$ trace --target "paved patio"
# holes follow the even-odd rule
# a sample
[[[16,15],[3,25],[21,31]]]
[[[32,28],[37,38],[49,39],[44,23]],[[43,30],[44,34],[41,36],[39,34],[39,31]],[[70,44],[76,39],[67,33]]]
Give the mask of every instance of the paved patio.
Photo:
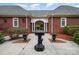
[[[58,42],[52,42],[52,43],[47,39],[51,39],[51,35],[50,34],[46,34],[42,37],[43,39],[43,43],[45,46],[45,50],[42,52],[38,52],[34,50],[34,47],[37,43],[37,36],[36,36],[33,34],[29,34],[28,37],[28,39],[32,39],[28,42],[30,43],[13,43],[17,40],[9,41],[5,42],[5,43],[0,45],[0,55],[78,55],[79,53],[79,45],[75,44],[73,41],[69,41],[58,38],[56,39],[60,41]]]

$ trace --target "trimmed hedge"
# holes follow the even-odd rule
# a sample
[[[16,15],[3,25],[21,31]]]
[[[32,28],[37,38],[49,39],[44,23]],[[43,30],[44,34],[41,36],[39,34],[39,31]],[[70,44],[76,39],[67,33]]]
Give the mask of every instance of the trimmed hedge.
[[[79,32],[79,26],[68,26],[64,27],[64,33],[69,35],[73,36],[75,32]]]
[[[73,41],[79,45],[79,32],[76,32],[73,37]]]
[[[4,43],[5,41],[4,36],[1,32],[0,34],[0,44]]]

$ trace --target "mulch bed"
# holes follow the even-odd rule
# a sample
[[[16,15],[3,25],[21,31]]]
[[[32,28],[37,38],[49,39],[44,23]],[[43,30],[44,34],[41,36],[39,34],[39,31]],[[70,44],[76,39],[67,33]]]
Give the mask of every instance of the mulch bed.
[[[59,38],[71,41],[72,40],[72,36],[71,36],[64,34],[57,34],[57,38]]]
[[[57,40],[53,41],[53,39],[49,39],[50,42],[59,43],[67,43],[61,40]]]
[[[31,40],[30,39],[27,41],[22,40],[24,39],[18,39],[14,42],[12,43],[27,43]]]

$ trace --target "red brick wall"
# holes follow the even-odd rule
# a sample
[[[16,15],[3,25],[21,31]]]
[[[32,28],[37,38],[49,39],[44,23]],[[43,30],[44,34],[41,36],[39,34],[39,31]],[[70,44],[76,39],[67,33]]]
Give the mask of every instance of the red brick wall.
[[[54,31],[53,29],[54,33],[62,33],[63,31],[63,27],[60,27],[60,19],[62,18],[58,17],[54,17],[53,20],[53,27]],[[67,17],[67,25],[79,25],[79,17]]]
[[[4,22],[2,18],[0,18],[0,31],[2,31],[4,27]]]
[[[48,20],[48,33],[51,33],[51,17],[49,17]]]
[[[60,27],[60,17],[54,17],[53,20],[53,32],[56,33],[62,32],[63,28]]]
[[[10,27],[12,27],[12,17],[10,17],[5,19],[8,21],[4,24],[9,28]]]
[[[79,25],[79,17],[70,17],[66,18],[69,19],[67,21],[68,25]]]
[[[13,27],[13,21],[12,23],[13,19],[12,21],[13,17],[7,17],[3,18],[5,17],[0,17],[0,31],[4,30],[4,29]],[[26,17],[19,17],[19,27],[22,28],[26,28]],[[3,20],[6,19],[6,22]]]
[[[55,33],[59,33],[63,32],[63,28],[61,27],[60,26],[60,17],[54,17],[53,19],[53,23],[51,23],[51,18],[48,18],[48,33],[51,33],[51,26],[54,28],[52,29],[54,32]],[[2,30],[6,28],[9,28],[13,26],[12,23],[13,23],[12,20],[13,17],[5,17],[6,21],[5,23],[4,18],[0,17],[0,30]],[[67,17],[67,24],[70,25],[79,25],[79,17]],[[22,28],[26,28],[26,17],[19,17],[19,27]],[[28,26],[27,24],[29,32],[32,32],[31,19],[30,17],[29,19],[28,17],[27,22]]]
[[[10,27],[12,27],[12,20],[11,19],[13,18],[10,17],[6,18],[8,17],[4,18],[0,17],[0,30],[6,29]]]
[[[31,33],[32,32],[32,28],[31,19],[30,17],[27,17],[28,28],[28,32]]]
[[[24,17],[20,17],[19,20],[19,27],[22,28],[26,28],[26,18]]]

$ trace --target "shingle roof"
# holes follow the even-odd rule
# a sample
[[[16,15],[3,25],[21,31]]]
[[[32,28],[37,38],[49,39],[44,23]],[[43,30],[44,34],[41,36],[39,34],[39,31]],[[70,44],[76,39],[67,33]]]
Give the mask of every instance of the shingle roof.
[[[14,16],[13,15],[25,16],[28,12],[26,10],[19,6],[0,6],[0,15],[8,15],[6,16],[10,15]]]
[[[28,11],[19,6],[0,6],[0,17],[1,15],[5,16],[3,15],[10,16],[15,16],[13,15],[18,16],[25,16],[30,15],[34,17],[47,17],[49,15],[79,15],[79,8],[65,5],[63,5],[58,7],[54,10],[32,10]]]
[[[29,11],[32,16],[39,17],[45,17],[49,15],[54,15],[52,16],[58,15],[56,16],[64,15],[62,16],[66,15],[70,16],[71,15],[79,15],[79,8],[66,5],[63,5],[58,7],[54,10],[33,10]]]
[[[52,11],[53,10],[30,10],[29,13],[34,17],[47,17],[47,15],[50,15]]]
[[[57,7],[53,12],[54,15],[74,15],[79,14],[79,8],[70,6],[64,5]]]

